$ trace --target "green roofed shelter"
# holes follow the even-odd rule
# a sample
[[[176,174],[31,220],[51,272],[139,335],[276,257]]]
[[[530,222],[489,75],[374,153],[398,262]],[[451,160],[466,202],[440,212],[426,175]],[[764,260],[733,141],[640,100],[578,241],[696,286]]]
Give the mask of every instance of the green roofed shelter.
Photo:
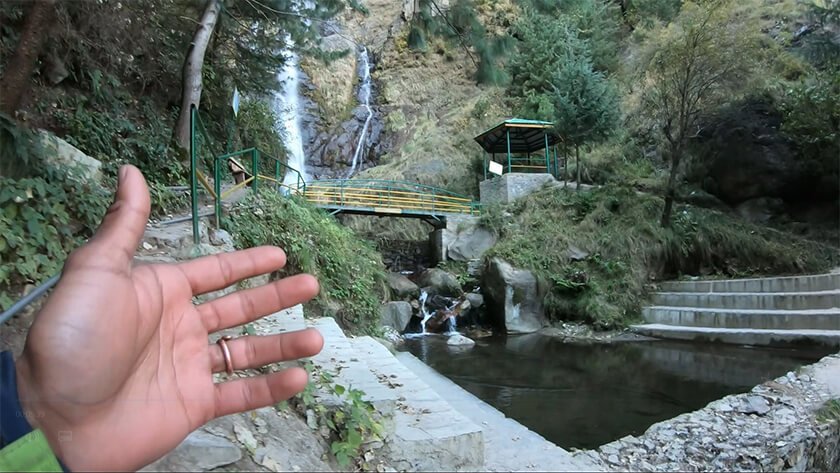
[[[556,145],[564,140],[555,133],[553,123],[545,121],[516,118],[511,118],[504,121],[475,137],[475,141],[483,148],[486,154],[484,166],[485,180],[489,172],[498,174],[499,166],[494,166],[495,172],[491,167],[491,162],[501,165],[502,172],[506,173],[515,172],[538,172],[556,175],[558,171]],[[531,154],[544,149],[543,156],[533,156]]]

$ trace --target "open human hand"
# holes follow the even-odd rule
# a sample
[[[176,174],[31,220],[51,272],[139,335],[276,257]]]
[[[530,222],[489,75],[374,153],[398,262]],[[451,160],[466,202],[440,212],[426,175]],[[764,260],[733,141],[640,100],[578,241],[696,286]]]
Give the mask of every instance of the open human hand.
[[[295,395],[307,385],[307,373],[298,367],[266,375],[215,383],[212,374],[225,371],[225,362],[220,345],[209,343],[208,334],[246,323],[313,298],[319,290],[317,280],[309,275],[293,276],[252,289],[243,290],[195,306],[193,296],[221,289],[238,281],[284,267],[286,254],[277,247],[262,247],[201,258],[182,263],[133,266],[133,255],[143,234],[150,210],[149,192],[142,174],[131,165],[120,169],[117,195],[95,236],[69,256],[58,285],[37,316],[28,335],[23,353],[16,363],[18,391],[24,412],[33,427],[43,431],[57,457],[71,470],[136,470],[154,461],[176,447],[189,433],[216,417],[266,406]],[[324,341],[316,329],[285,334],[239,337],[227,343],[234,369],[256,368],[274,362],[312,356],[320,351]]]

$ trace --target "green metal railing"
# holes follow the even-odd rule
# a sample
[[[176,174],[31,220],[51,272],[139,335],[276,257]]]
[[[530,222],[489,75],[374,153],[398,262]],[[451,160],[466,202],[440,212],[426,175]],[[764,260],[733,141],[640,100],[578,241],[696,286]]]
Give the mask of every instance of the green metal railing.
[[[256,148],[248,148],[246,149],[224,154],[214,159],[214,210],[216,226],[220,226],[221,210],[221,202],[224,196],[249,184],[255,193],[258,188],[258,181],[262,180],[272,182],[276,190],[283,187],[287,188],[292,193],[306,193],[306,184],[300,172],[284,163],[277,158],[262,152]],[[251,177],[232,187],[223,194],[221,190],[222,172],[222,162],[233,160],[237,166],[242,167],[240,163],[236,163],[235,157],[249,155],[251,164]],[[273,178],[260,173],[259,166],[261,159],[266,159],[273,164]],[[291,172],[295,177],[295,185],[284,184],[285,177]]]
[[[258,189],[258,184],[260,180],[272,182],[275,189],[286,187],[293,193],[300,193],[305,192],[306,184],[300,172],[275,157],[262,152],[255,147],[223,154],[219,153],[215,147],[200,116],[198,109],[193,104],[191,108],[190,123],[190,182],[193,237],[195,242],[199,243],[198,212],[198,199],[199,181],[213,198],[215,224],[219,228],[221,217],[221,204],[224,197],[249,184],[255,193]],[[250,177],[228,189],[223,193],[221,188],[223,168],[222,163],[230,161],[247,173],[247,166],[237,162],[236,157],[245,156],[250,157]],[[199,170],[199,160],[200,152],[197,138],[201,138],[211,157],[213,180],[212,186],[207,180],[205,175]],[[273,177],[260,173],[260,164],[268,160],[273,170]],[[288,173],[292,173],[296,177],[294,186],[286,185],[283,181]]]
[[[343,207],[380,207],[402,210],[406,213],[425,214],[466,213],[474,215],[480,213],[480,203],[467,196],[437,187],[403,181],[364,179],[313,180],[307,184],[306,198],[315,204]]]
[[[420,215],[434,215],[458,213],[477,215],[480,211],[481,204],[464,195],[441,188],[403,181],[364,179],[340,179],[305,182],[301,173],[275,157],[262,152],[254,147],[226,153],[218,152],[203,123],[197,108],[192,105],[190,117],[190,183],[193,239],[199,244],[198,205],[199,184],[213,197],[215,225],[220,226],[222,200],[229,194],[248,185],[256,193],[259,181],[271,182],[275,190],[287,189],[289,194],[299,194],[317,205],[334,208],[357,208],[362,207],[383,213],[402,213]],[[222,192],[223,168],[224,162],[231,162],[246,175],[250,166],[250,176]],[[213,184],[209,183],[206,175],[199,170],[201,162],[212,169]],[[262,174],[259,167],[267,161],[274,176]],[[291,173],[295,182],[288,184],[284,182]],[[237,159],[247,158],[251,166],[240,163]]]
[[[556,152],[554,152],[547,162],[544,156],[519,157],[513,156],[509,158],[505,158],[505,162],[501,163],[505,174],[514,172],[523,173],[547,173],[559,178],[560,170],[560,164],[564,160],[558,157]],[[484,178],[486,179],[490,176],[489,169],[489,163],[494,160],[484,156]]]

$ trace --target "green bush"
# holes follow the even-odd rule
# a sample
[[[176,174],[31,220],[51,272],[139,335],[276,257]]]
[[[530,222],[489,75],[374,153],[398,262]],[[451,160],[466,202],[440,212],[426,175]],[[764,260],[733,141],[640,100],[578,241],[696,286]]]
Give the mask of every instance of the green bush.
[[[318,278],[322,290],[311,309],[324,315],[334,316],[343,327],[357,333],[376,333],[379,319],[379,307],[384,291],[385,271],[380,256],[371,245],[361,239],[350,230],[339,225],[332,217],[303,200],[296,198],[285,198],[273,191],[266,190],[243,200],[232,209],[229,217],[225,219],[225,225],[232,233],[239,247],[250,247],[269,244],[282,247],[288,254],[288,263],[280,275],[289,275],[303,272],[312,274]]]
[[[482,217],[483,224],[495,230],[500,236],[499,242],[487,255],[501,257],[515,266],[531,270],[552,287],[544,301],[548,317],[558,320],[581,320],[600,328],[619,328],[638,318],[646,296],[648,284],[657,279],[678,277],[684,274],[721,275],[731,277],[788,274],[823,271],[840,262],[836,249],[777,231],[750,224],[720,212],[688,206],[676,206],[672,228],[661,228],[659,218],[663,204],[662,199],[648,194],[637,194],[632,188],[609,185],[589,192],[549,189],[536,193],[505,208],[493,207],[486,209]],[[571,245],[589,253],[582,261],[571,261],[566,253]]]
[[[97,227],[110,199],[110,193],[99,186],[82,183],[67,177],[67,169],[48,167],[39,176],[14,179],[0,176],[0,308],[6,309],[12,304],[20,288],[26,284],[38,284],[59,272],[68,253],[85,241]]]
[[[92,98],[82,95],[72,95],[61,98],[53,115],[66,140],[90,156],[102,162],[107,170],[114,171],[123,163],[133,164],[140,168],[147,180],[172,185],[187,183],[187,170],[178,160],[176,154],[169,145],[174,117],[161,117],[148,100],[135,105],[134,99],[117,93],[103,95],[99,98]]]

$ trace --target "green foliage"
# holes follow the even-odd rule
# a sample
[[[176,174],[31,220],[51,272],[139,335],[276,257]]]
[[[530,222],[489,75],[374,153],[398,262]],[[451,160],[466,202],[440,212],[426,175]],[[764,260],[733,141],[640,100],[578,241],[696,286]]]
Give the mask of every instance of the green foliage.
[[[660,22],[669,23],[679,12],[683,0],[630,0],[627,7],[628,13],[628,22],[635,26],[640,26],[649,28],[654,26],[656,22]]]
[[[811,34],[804,38],[806,54],[819,68],[835,68],[840,67],[840,41],[835,33],[840,25],[840,0],[814,0],[809,2],[811,22]]]
[[[340,225],[330,216],[303,200],[296,198],[285,198],[270,190],[265,190],[258,195],[250,196],[235,206],[223,224],[231,231],[239,247],[250,247],[268,244],[282,247],[287,253],[288,263],[282,274],[309,273],[318,278],[321,288],[316,305],[324,315],[334,316],[344,327],[358,333],[376,333],[378,326],[379,305],[382,298],[385,273],[381,258],[372,246],[359,238],[350,230]],[[336,302],[340,308],[336,310]]]
[[[726,0],[715,0],[701,3],[686,2],[677,18],[659,33],[648,38],[642,58],[643,84],[640,113],[649,122],[651,129],[658,133],[663,155],[670,160],[671,170],[666,191],[666,200],[661,223],[667,227],[670,221],[673,197],[676,191],[677,177],[688,140],[699,131],[701,117],[715,110],[747,88],[757,70],[760,53],[760,36],[755,23],[746,21],[734,14],[733,2]]]
[[[187,170],[179,163],[169,145],[172,117],[160,118],[149,101],[138,102],[121,89],[114,88],[98,99],[79,94],[62,97],[57,102],[57,106],[52,112],[57,126],[64,130],[66,141],[103,163],[109,171],[115,171],[121,164],[128,163],[136,165],[141,170],[148,181],[169,184],[187,183]]]
[[[640,195],[628,187],[610,185],[588,192],[577,192],[549,189],[534,194],[507,207],[489,206],[482,215],[482,223],[498,233],[500,241],[487,255],[501,257],[517,267],[530,270],[551,287],[544,301],[547,313],[552,319],[584,321],[598,328],[620,328],[638,318],[652,279],[677,277],[682,274],[717,274],[733,277],[819,272],[836,265],[840,259],[835,249],[784,233],[749,224],[719,212],[687,206],[677,207],[672,227],[664,229],[658,225],[658,213],[662,205],[660,198],[645,194]],[[570,244],[589,253],[583,261],[571,261],[567,253]]]
[[[796,143],[800,151],[799,156],[812,170],[812,176],[838,176],[838,155],[840,155],[840,85],[840,67],[833,70],[820,71],[789,88],[784,95],[781,105],[783,116],[782,131]]]
[[[175,192],[159,182],[149,181],[148,183],[151,200],[151,216],[159,218],[188,209],[190,204],[189,195],[187,192]]]
[[[317,369],[310,361],[303,366],[310,375],[311,381],[302,393],[298,394],[295,399],[303,405],[304,409],[312,409],[316,416],[318,424],[327,427],[332,434],[331,451],[341,467],[354,466],[364,471],[371,469],[362,456],[364,443],[383,439],[384,431],[374,407],[370,402],[363,399],[365,392],[335,383],[334,374]],[[328,407],[318,401],[318,392],[328,394],[341,400],[341,405]]]
[[[816,412],[815,416],[818,422],[824,423],[833,422],[840,422],[840,400],[836,399],[830,399],[819,409]]]
[[[575,36],[585,42],[596,71],[613,72],[618,68],[618,58],[621,18],[621,14],[615,3],[601,0],[572,0],[560,2],[545,0],[529,0],[524,3],[529,6],[537,17],[543,17],[544,21],[566,23],[571,27]],[[528,15],[529,21],[533,21],[533,15]]]
[[[502,84],[508,79],[505,71],[499,64],[511,48],[511,38],[505,34],[494,34],[488,31],[478,15],[478,9],[474,0],[455,0],[446,12],[439,8],[438,0],[419,0],[418,10],[414,13],[407,40],[408,46],[414,50],[423,52],[428,49],[428,39],[432,37],[442,37],[464,49],[476,66],[475,79],[479,84]]]
[[[468,262],[451,261],[447,260],[438,264],[436,267],[455,276],[460,286],[465,287],[469,285],[476,285],[478,282],[475,277],[470,275],[468,269]]]
[[[568,57],[562,62],[551,80],[553,109],[553,119],[555,130],[569,142],[576,146],[597,141],[607,137],[617,124],[619,118],[617,93],[601,72],[594,71],[588,58],[582,54]]]
[[[110,196],[103,188],[78,181],[70,177],[72,173],[66,169],[47,166],[35,176],[15,179],[0,176],[0,308],[8,308],[14,301],[15,292],[26,284],[38,284],[59,272],[68,253],[81,244],[93,233],[104,213]]]
[[[11,118],[4,114],[0,113],[0,176],[15,177],[27,176],[40,167],[40,157],[43,151],[35,133],[29,129],[17,126]]]
[[[556,19],[527,10],[513,27],[514,35],[519,41],[517,52],[513,55],[507,68],[511,76],[511,82],[508,89],[514,97],[542,96],[550,93],[552,77],[565,58],[582,54],[586,44],[579,41],[567,19],[563,17]],[[523,108],[523,116],[538,117],[539,106],[525,104]]]

